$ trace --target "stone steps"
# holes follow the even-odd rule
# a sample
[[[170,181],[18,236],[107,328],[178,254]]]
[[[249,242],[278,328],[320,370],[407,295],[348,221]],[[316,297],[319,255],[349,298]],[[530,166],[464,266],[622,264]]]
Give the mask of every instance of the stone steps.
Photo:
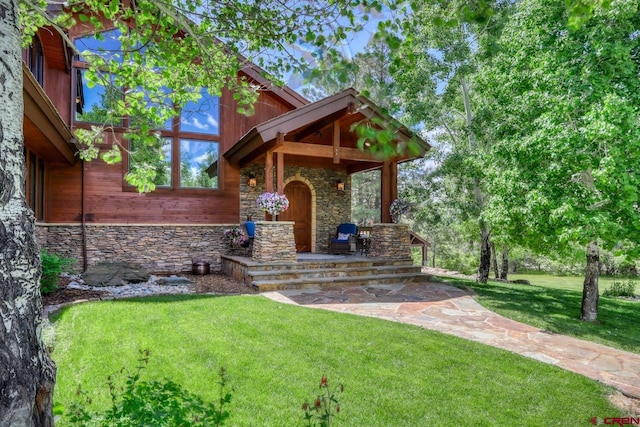
[[[402,283],[420,280],[427,280],[431,277],[422,273],[420,266],[415,266],[410,258],[389,259],[355,256],[339,257],[328,255],[324,259],[320,253],[317,259],[300,259],[295,262],[273,262],[263,263],[255,262],[245,257],[222,256],[222,269],[224,273],[236,279],[244,282],[262,292],[290,289],[320,288],[330,286],[361,286],[371,284],[383,284]]]
[[[421,273],[402,273],[400,274],[379,274],[355,276],[329,277],[301,277],[293,279],[286,279],[282,280],[272,279],[257,280],[252,282],[252,285],[261,292],[275,291],[279,290],[319,288],[330,286],[362,286],[378,284],[388,284],[412,282],[422,280],[426,280],[431,276]]]
[[[414,266],[411,259],[391,260],[368,258],[343,258],[336,260],[320,260],[291,263],[273,263],[248,266],[245,272],[244,280],[261,292],[294,289],[321,288],[328,286],[361,286],[369,284],[381,284],[400,283],[412,281],[419,279],[423,280],[428,276],[421,274],[421,267]]]
[[[334,278],[357,277],[380,275],[407,274],[414,274],[420,272],[421,268],[411,265],[380,265],[376,266],[368,265],[355,265],[345,266],[341,265],[336,267],[328,267],[306,268],[259,270],[249,270],[247,273],[248,279],[252,282],[260,282],[278,280],[313,279]]]

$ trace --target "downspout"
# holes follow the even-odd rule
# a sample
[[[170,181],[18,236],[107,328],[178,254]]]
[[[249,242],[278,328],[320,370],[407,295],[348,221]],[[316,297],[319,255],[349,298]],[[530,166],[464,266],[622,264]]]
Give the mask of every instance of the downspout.
[[[85,160],[82,160],[81,186],[81,209],[82,243],[83,265],[83,273],[87,270],[88,266],[87,249],[86,225],[85,214]]]

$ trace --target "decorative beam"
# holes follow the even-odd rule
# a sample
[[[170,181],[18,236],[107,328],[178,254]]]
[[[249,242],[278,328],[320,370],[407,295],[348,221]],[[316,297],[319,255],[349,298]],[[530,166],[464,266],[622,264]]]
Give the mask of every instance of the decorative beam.
[[[334,156],[334,146],[301,143],[297,142],[285,141],[283,145],[274,151],[292,155],[298,155],[312,157],[316,157],[332,159]],[[368,161],[381,163],[382,161],[374,156],[374,155],[360,150],[356,148],[340,147],[340,160],[364,161]]]

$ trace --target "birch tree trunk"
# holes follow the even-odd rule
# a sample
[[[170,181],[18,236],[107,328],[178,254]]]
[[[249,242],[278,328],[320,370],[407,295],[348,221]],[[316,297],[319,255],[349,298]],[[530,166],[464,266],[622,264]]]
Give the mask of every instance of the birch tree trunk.
[[[481,239],[480,260],[476,282],[483,283],[487,283],[491,265],[490,267],[491,254],[489,242],[490,232],[482,219],[480,219],[479,224]],[[471,107],[470,91],[466,80],[463,76],[461,80],[461,87],[465,112],[465,116],[469,145],[471,152],[474,152],[476,148],[476,140],[475,135],[471,127],[473,119],[473,115]],[[479,212],[482,212],[484,208],[484,198],[478,176],[473,176],[473,183],[474,201]]]
[[[41,340],[42,316],[42,306],[39,284],[41,269],[39,252],[34,233],[34,216],[24,199],[25,173],[25,164],[23,148],[23,107],[20,35],[17,12],[18,5],[16,0],[0,0],[0,234],[0,343],[0,426],[53,426],[52,399],[55,380],[55,368]]]
[[[592,322],[597,321],[599,294],[598,286],[599,278],[599,248],[597,242],[593,241],[588,244],[586,257],[587,263],[583,290],[581,314],[581,320]]]

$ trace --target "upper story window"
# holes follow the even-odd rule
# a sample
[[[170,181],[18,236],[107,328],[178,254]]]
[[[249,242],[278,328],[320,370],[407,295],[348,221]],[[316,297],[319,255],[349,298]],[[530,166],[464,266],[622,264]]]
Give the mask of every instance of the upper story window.
[[[111,106],[123,101],[123,93],[127,88],[118,87],[115,83],[116,77],[105,72],[99,85],[90,79],[86,64],[81,54],[74,63],[76,70],[76,110],[75,119],[76,125],[95,123],[119,126],[126,124],[131,128],[138,129],[142,127],[152,129],[157,138],[149,146],[133,137],[128,146],[129,155],[125,164],[129,172],[141,176],[152,176],[157,189],[183,190],[188,189],[219,189],[218,167],[211,167],[219,159],[220,119],[220,105],[218,97],[209,95],[206,88],[199,88],[200,98],[196,101],[187,103],[182,110],[177,111],[173,119],[163,123],[161,119],[153,123],[141,122],[139,117],[125,117],[123,122],[113,114],[109,114]],[[122,61],[122,56],[120,38],[123,34],[118,30],[111,30],[100,34],[79,38],[74,41],[76,47],[82,52],[89,52],[108,60]],[[162,103],[170,103],[168,90],[166,99],[150,99],[145,94],[146,110],[152,112]],[[146,117],[146,121],[154,121]]]
[[[42,86],[44,86],[44,55],[42,45],[38,37],[34,35],[32,43],[26,50],[26,56],[25,61],[30,70],[35,77],[37,82]]]
[[[106,73],[100,75],[100,81],[95,81],[95,77],[90,80],[83,56],[81,54],[75,63],[76,67],[75,77],[76,81],[75,85],[76,91],[75,121],[80,122],[102,124],[116,126],[121,124],[121,119],[110,113],[115,103],[122,99],[122,89],[114,84],[114,76]],[[120,37],[121,33],[119,29],[115,29],[74,39],[74,45],[80,52],[99,56],[108,60],[114,59],[120,61],[122,60]]]
[[[109,60],[114,59],[121,63],[122,59],[121,44],[120,37],[123,35],[119,29],[113,29],[74,39],[74,45],[77,50],[82,53],[87,52],[91,54],[98,55],[105,59]],[[84,61],[82,54],[78,58],[80,61]]]
[[[180,120],[180,130],[183,132],[199,133],[211,135],[219,135],[219,105],[218,98],[208,94],[207,90],[204,87],[201,91],[201,98],[196,102],[190,102],[186,104],[181,113]]]

